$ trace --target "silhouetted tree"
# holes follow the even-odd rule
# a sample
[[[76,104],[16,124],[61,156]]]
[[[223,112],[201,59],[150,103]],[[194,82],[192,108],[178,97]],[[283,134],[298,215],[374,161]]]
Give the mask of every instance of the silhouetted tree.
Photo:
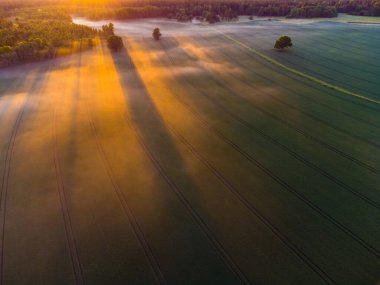
[[[277,39],[275,43],[274,48],[283,50],[283,49],[287,47],[291,47],[293,45],[290,37],[286,36],[281,36],[281,37]]]
[[[114,27],[113,23],[109,23],[108,25],[104,25],[103,24],[102,29],[104,36],[108,37],[109,36],[115,35],[114,32]]]
[[[152,35],[155,40],[159,40],[162,35],[160,32],[160,29],[159,28],[155,28],[153,31]]]
[[[108,46],[111,50],[116,51],[122,48],[123,48],[124,45],[121,37],[114,35],[110,35],[107,40]]]

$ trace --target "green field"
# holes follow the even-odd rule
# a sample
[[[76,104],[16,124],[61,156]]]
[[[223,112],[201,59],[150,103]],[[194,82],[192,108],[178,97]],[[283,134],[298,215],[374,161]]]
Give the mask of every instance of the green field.
[[[122,35],[127,49],[114,53],[100,45],[93,50],[41,63],[29,64],[0,70],[0,173],[2,178],[0,213],[0,285],[41,284],[198,284],[202,285],[265,284],[377,284],[380,280],[380,57],[380,26],[327,22],[305,24],[271,21],[257,21],[203,26],[160,20],[141,20],[115,24],[117,34]],[[281,52],[273,50],[274,40],[283,33],[293,38],[294,48]],[[158,43],[151,38],[151,31],[158,25],[164,35]],[[98,26],[104,23],[76,19],[77,22]]]

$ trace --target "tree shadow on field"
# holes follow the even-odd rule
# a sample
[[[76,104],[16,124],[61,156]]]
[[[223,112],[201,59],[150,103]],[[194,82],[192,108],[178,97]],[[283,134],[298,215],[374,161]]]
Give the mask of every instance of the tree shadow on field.
[[[120,83],[124,91],[126,104],[130,112],[133,125],[135,126],[143,141],[154,153],[158,157],[168,157],[171,164],[170,168],[181,170],[181,172],[186,173],[186,165],[177,149],[176,143],[173,141],[172,136],[154,103],[149,92],[134,63],[126,48],[124,48],[116,53],[112,53],[113,60],[117,71]],[[182,178],[186,181],[186,185],[190,187],[195,187],[191,177],[186,174]]]
[[[152,162],[161,177],[166,183],[159,195],[168,196],[165,202],[165,212],[164,221],[160,222],[155,230],[157,238],[161,244],[159,253],[168,257],[166,270],[170,270],[168,277],[169,283],[179,284],[189,282],[193,284],[207,283],[212,284],[224,284],[221,280],[227,280],[234,285],[234,279],[217,255],[215,250],[209,242],[205,241],[206,237],[196,224],[201,222],[189,217],[195,213],[200,214],[198,209],[203,208],[205,212],[210,211],[202,196],[202,191],[188,172],[188,168],[168,128],[155,105],[154,101],[138,71],[127,49],[124,48],[118,52],[112,53],[113,62],[118,73],[119,81],[124,93],[126,105],[130,113],[132,124],[141,140],[149,158]],[[187,249],[183,251],[173,251],[176,247]],[[202,272],[201,268],[208,268],[208,272]],[[170,204],[174,197],[175,205]],[[165,184],[157,183],[157,187]]]
[[[75,69],[75,82],[73,85],[73,90],[69,90],[69,93],[63,94],[70,97],[71,106],[70,107],[70,113],[68,117],[70,118],[67,146],[66,148],[67,152],[66,162],[70,169],[75,170],[75,165],[77,157],[77,148],[78,122],[77,120],[78,116],[78,112],[80,97],[81,87],[80,87],[82,79],[81,77],[82,57],[82,50],[76,54],[72,55],[73,57],[73,67],[71,67]],[[75,174],[74,171],[66,171],[66,183],[68,184],[68,188],[72,188],[73,178]],[[70,86],[70,83],[67,84]]]
[[[124,92],[126,104],[130,112],[132,123],[135,127],[143,142],[157,159],[159,164],[163,167],[164,171],[171,177],[172,172],[180,173],[181,180],[180,184],[186,185],[186,189],[196,187],[191,177],[187,174],[186,165],[168,129],[147,88],[126,48],[124,48],[116,53],[112,53],[113,60],[117,71],[120,83]]]

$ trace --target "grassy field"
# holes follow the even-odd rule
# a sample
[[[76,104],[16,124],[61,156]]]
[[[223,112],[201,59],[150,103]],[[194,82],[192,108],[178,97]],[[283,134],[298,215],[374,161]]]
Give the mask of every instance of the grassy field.
[[[116,23],[117,33],[123,36],[126,49],[112,54],[106,47],[98,46],[93,50],[42,63],[19,66],[0,70],[0,164],[2,180],[0,204],[0,284],[219,284],[376,284],[380,279],[380,107],[378,51],[379,27],[327,22],[306,24],[262,21],[204,26],[157,20]],[[290,51],[278,52],[271,48],[280,34],[290,34],[295,45]],[[289,71],[294,70],[372,100],[341,92]],[[151,32],[158,25],[164,34],[160,42],[152,41]],[[271,63],[264,56],[284,66]]]

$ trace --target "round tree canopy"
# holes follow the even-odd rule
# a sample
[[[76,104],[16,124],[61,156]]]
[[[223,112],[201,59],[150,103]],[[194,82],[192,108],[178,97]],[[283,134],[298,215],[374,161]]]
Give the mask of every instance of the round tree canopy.
[[[116,51],[122,48],[124,45],[121,37],[114,35],[110,35],[107,40],[108,46],[110,49]]]
[[[286,36],[281,36],[281,37],[277,39],[275,43],[274,48],[283,50],[283,49],[287,47],[291,47],[293,45],[290,37]]]
[[[155,40],[159,40],[162,34],[161,35],[160,30],[159,28],[155,28],[153,31],[152,35]]]

